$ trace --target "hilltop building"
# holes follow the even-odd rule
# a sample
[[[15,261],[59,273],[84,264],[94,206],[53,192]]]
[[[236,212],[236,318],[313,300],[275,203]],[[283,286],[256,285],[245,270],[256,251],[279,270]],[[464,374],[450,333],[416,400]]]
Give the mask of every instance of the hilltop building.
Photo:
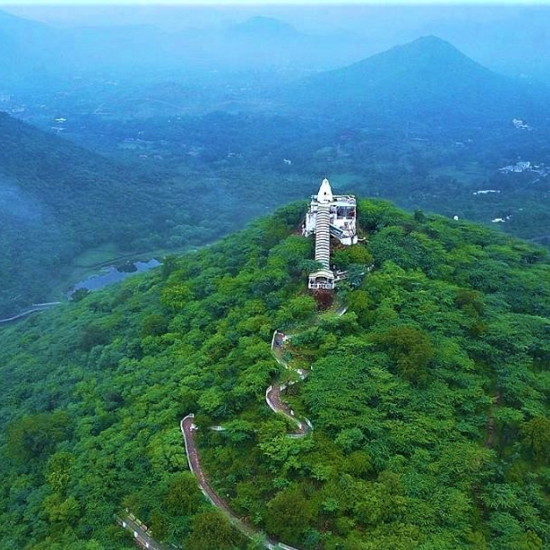
[[[333,290],[339,277],[331,270],[330,260],[331,246],[331,237],[337,239],[341,244],[349,246],[357,243],[356,218],[356,200],[354,196],[348,195],[333,195],[329,180],[325,178],[322,182],[317,195],[313,195],[303,228],[303,235],[308,236],[315,233],[315,260],[322,265],[322,269],[309,275],[308,286],[310,290]]]

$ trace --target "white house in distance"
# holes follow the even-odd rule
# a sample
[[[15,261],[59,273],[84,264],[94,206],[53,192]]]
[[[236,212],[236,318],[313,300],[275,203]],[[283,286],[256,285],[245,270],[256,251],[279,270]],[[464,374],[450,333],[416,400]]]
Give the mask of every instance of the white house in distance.
[[[334,290],[336,279],[335,275],[330,268],[330,256],[331,236],[337,239],[344,245],[356,244],[358,239],[356,228],[356,200],[354,196],[348,195],[333,195],[329,180],[325,178],[322,182],[317,195],[313,195],[303,228],[303,235],[308,236],[312,234],[316,235],[315,252],[315,260],[322,264],[322,269],[309,275],[308,286],[310,290]]]

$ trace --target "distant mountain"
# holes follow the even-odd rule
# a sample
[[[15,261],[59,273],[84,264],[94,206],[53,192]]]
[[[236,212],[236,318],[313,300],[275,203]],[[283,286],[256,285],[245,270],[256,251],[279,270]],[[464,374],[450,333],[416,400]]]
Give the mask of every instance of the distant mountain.
[[[483,9],[470,13],[463,10],[460,16],[439,18],[423,26],[421,34],[434,34],[450,41],[465,53],[474,57],[484,65],[504,74],[540,81],[550,85],[550,17],[550,6],[538,5],[522,6],[518,4],[498,10],[498,17],[483,17]],[[494,16],[497,12],[493,8]]]
[[[31,75],[43,77],[51,73],[52,63],[55,59],[57,64],[63,57],[59,36],[55,30],[43,24],[14,16],[0,9],[0,78],[3,84],[18,83],[21,79]]]
[[[183,78],[191,72],[209,74],[213,71],[227,73],[251,70],[299,70],[324,69],[338,66],[360,57],[355,50],[358,42],[344,35],[335,35],[320,37],[306,34],[280,19],[258,16],[224,29],[211,28],[189,29],[178,32],[168,32],[150,25],[96,26],[57,29],[0,11],[0,77],[4,87],[18,85],[25,92],[37,88],[40,92],[52,79],[57,92],[73,76],[96,78],[98,74],[114,79],[129,78],[150,81],[159,75]]]
[[[301,33],[291,25],[285,22],[275,18],[261,16],[257,16],[249,19],[242,23],[232,26],[228,29],[227,34],[230,38],[250,39],[263,41],[276,39],[280,40],[285,39],[299,39],[306,36]]]
[[[326,116],[390,118],[419,120],[436,119],[447,122],[484,124],[504,118],[507,122],[514,117],[547,116],[550,96],[549,90],[534,87],[491,71],[466,56],[448,42],[433,36],[427,36],[405,45],[394,48],[343,68],[318,74],[305,80],[287,92],[287,102],[302,109],[322,111]]]

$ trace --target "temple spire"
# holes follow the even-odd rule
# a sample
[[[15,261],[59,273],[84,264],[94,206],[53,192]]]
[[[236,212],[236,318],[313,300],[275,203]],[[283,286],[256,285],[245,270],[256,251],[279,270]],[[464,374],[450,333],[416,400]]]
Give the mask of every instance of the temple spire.
[[[324,178],[319,189],[317,197],[318,202],[323,203],[329,203],[333,201],[333,195],[329,180],[326,178]]]

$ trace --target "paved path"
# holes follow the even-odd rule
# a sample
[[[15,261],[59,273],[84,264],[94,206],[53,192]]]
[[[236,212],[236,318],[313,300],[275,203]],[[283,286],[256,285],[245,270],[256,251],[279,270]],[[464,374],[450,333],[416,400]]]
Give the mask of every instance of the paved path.
[[[143,525],[136,519],[132,519],[129,515],[122,519],[123,518],[116,517],[118,523],[125,529],[133,533],[134,541],[138,546],[147,550],[167,550],[167,548],[154,540]]]
[[[200,459],[194,438],[194,432],[197,428],[194,424],[194,414],[189,414],[180,421],[180,427],[184,441],[187,458],[190,470],[198,479],[200,490],[213,505],[225,513],[236,528],[249,538],[253,538],[259,535],[265,536],[263,533],[253,528],[242,519],[236,516],[225,500],[221,498],[211,486],[200,464]],[[298,429],[293,433],[289,434],[289,437],[304,437],[314,428],[308,419],[300,420],[296,418],[293,411],[281,398],[281,393],[294,381],[287,384],[271,385],[267,388],[265,396],[268,406],[275,412],[283,415],[295,423]],[[271,349],[275,358],[281,365],[290,370],[289,366],[282,356],[282,346],[287,337],[282,333],[275,331],[271,343]],[[272,539],[266,538],[264,544],[265,548],[271,549],[292,550],[298,550]],[[308,371],[297,371],[302,379],[308,375]],[[342,316],[346,309],[342,309],[337,314]]]
[[[233,525],[242,533],[249,538],[253,538],[259,535],[264,536],[262,532],[255,529],[249,525],[241,518],[235,515],[229,506],[216,492],[210,485],[200,464],[200,460],[194,438],[194,432],[196,428],[194,424],[194,414],[189,414],[181,420],[180,426],[184,441],[187,458],[190,470],[197,477],[201,491],[212,504],[226,514]],[[266,538],[263,547],[273,550],[277,549],[290,550],[298,550],[294,548],[280,543],[272,539]]]
[[[281,399],[281,393],[296,382],[290,382],[287,384],[268,386],[265,396],[266,402],[273,412],[281,414],[288,418],[297,425],[297,432],[288,435],[291,437],[303,437],[312,431],[313,427],[310,421],[306,417],[302,421],[295,417],[294,411]],[[279,364],[288,370],[293,370],[288,364],[283,357],[283,349],[284,343],[290,339],[290,338],[281,332],[275,331],[272,338],[271,345],[271,350],[273,355]],[[295,370],[303,381],[309,375],[309,371],[301,370]],[[345,308],[337,313],[340,317],[345,312]]]
[[[287,384],[271,386],[267,388],[265,397],[268,405],[272,411],[283,415],[289,419],[297,425],[297,431],[288,435],[291,437],[303,437],[312,431],[312,425],[308,419],[302,421],[295,417],[294,412],[287,404],[282,401],[281,396],[281,392],[287,388]]]
[[[252,538],[259,536],[264,537],[264,547],[270,550],[297,550],[297,549],[266,537],[261,531],[257,530],[251,526],[233,512],[226,501],[219,496],[209,483],[205,473],[201,466],[199,454],[195,443],[194,434],[196,427],[194,423],[194,414],[189,414],[180,421],[180,427],[184,443],[189,468],[198,480],[200,490],[215,507],[224,512],[234,526],[247,537]],[[267,388],[265,396],[268,406],[276,413],[284,415],[297,425],[297,431],[289,435],[289,437],[305,437],[313,428],[311,422],[306,418],[302,421],[295,417],[294,413],[290,407],[281,400],[281,393],[294,381],[288,384],[272,385]],[[163,546],[154,540],[144,527],[137,521],[128,516],[123,520],[117,517],[117,521],[123,527],[133,532],[135,542],[143,548],[154,550],[167,550]],[[284,367],[290,370],[288,363],[283,359],[282,352],[283,343],[289,338],[280,332],[275,330],[271,344],[271,350],[276,360]],[[297,370],[302,380],[309,375],[308,371]],[[336,314],[341,317],[347,310],[345,306],[338,309]],[[224,427],[216,426],[212,428],[222,431]]]
[[[44,311],[61,303],[62,302],[50,302],[52,303],[35,304],[29,309],[11,317],[3,319],[0,319],[0,324],[8,323],[22,318],[31,314],[35,312]]]

